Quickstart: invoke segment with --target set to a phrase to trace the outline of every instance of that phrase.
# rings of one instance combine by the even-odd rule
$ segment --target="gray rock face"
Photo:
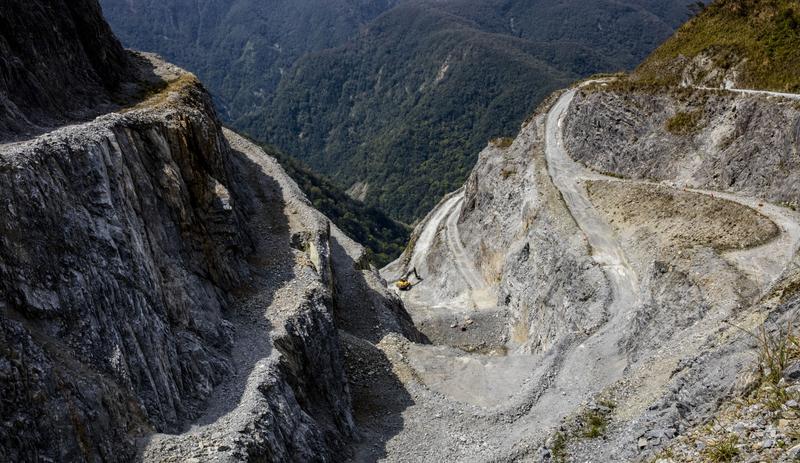
[[[788,367],[787,367],[783,374],[784,378],[795,381],[800,380],[800,362],[795,362]]]
[[[444,305],[450,308],[445,326],[462,322],[452,318],[452,313],[465,313],[474,318],[492,317],[501,319],[504,326],[499,330],[487,330],[487,322],[481,323],[487,338],[472,345],[502,346],[527,353],[544,351],[573,334],[592,332],[603,319],[610,291],[602,271],[590,258],[587,243],[563,204],[546,171],[543,149],[543,112],[524,125],[513,145],[503,148],[491,143],[480,153],[478,162],[466,182],[459,202],[452,195],[443,199],[437,209],[442,209],[453,203],[452,210],[437,215],[436,209],[420,224],[412,237],[413,246],[399,259],[381,271],[387,279],[397,278],[405,269],[415,265],[425,279],[404,297],[409,312],[435,326],[436,316],[421,315],[431,306]],[[424,237],[426,227],[437,220],[441,222],[430,242]],[[466,278],[462,269],[473,266],[476,277]],[[459,242],[464,247],[457,257],[454,252]]]
[[[52,126],[74,118],[82,119],[103,112],[101,107],[110,105],[123,84],[134,77],[127,55],[100,14],[100,8],[96,0],[44,0],[32,2],[25,0],[6,0],[0,6],[0,73],[3,77],[0,81],[0,140],[33,131],[38,131],[40,126]]]
[[[547,176],[543,150],[543,128],[533,123],[523,128],[514,144],[505,149],[491,145],[481,153],[478,163],[465,184],[465,204],[462,209],[459,226],[465,247],[479,265],[487,281],[497,282],[496,304],[509,312],[508,337],[510,347],[528,352],[545,351],[566,337],[576,333],[590,333],[602,321],[610,290],[601,271],[589,257],[587,245],[568,212],[560,202],[559,195]]]
[[[88,123],[62,128],[28,141],[6,145],[0,153],[0,310],[0,459],[7,461],[130,461],[138,456],[148,460],[297,461],[330,460],[354,437],[351,400],[336,324],[358,331],[358,322],[367,314],[386,332],[414,332],[407,315],[367,263],[363,249],[332,226],[309,202],[272,158],[231,132],[222,133],[205,92],[192,77],[153,60],[152,68],[171,76],[166,90],[126,112],[108,114]]]
[[[800,161],[797,154],[800,149],[800,107],[796,101],[753,95],[686,90],[674,96],[669,93],[653,94],[640,92],[592,91],[581,92],[576,98],[565,128],[568,147],[575,159],[596,170],[639,179],[674,180],[689,186],[743,193],[777,203],[797,206],[800,202]],[[677,113],[696,114],[698,118],[676,132],[667,130],[668,123]]]
[[[103,436],[107,427],[113,432],[144,431],[147,422],[159,429],[175,430],[232,368],[229,357],[233,332],[221,316],[226,300],[223,290],[231,288],[247,271],[238,263],[248,242],[220,182],[229,183],[230,168],[223,154],[225,146],[206,95],[197,87],[188,90],[180,106],[157,113],[146,112],[112,115],[87,125],[63,129],[4,151],[0,179],[3,188],[0,248],[0,297],[6,334],[29,341],[40,361],[21,361],[8,371],[16,381],[2,383],[13,390],[33,374],[32,388],[52,390],[38,399],[18,397],[4,411],[7,427],[27,425],[22,446],[6,445],[12,460],[29,460],[37,452],[58,460],[92,455],[115,460],[115,448],[122,443],[130,454],[130,440]],[[12,360],[17,348],[5,353]]]

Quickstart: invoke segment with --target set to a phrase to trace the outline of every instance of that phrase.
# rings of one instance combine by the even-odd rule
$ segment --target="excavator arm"
[[[411,289],[415,284],[410,281],[412,274],[416,279],[418,284],[422,280],[415,268],[413,268],[406,273],[394,284],[398,289],[402,291],[407,291]]]

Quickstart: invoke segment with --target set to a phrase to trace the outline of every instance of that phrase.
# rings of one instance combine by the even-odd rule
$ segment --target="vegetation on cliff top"
[[[641,65],[634,75],[637,80],[667,85],[676,85],[680,83],[684,69],[696,57],[708,58],[715,69],[736,70],[736,85],[743,88],[764,89],[789,92],[800,92],[800,0],[717,0],[682,27]]]

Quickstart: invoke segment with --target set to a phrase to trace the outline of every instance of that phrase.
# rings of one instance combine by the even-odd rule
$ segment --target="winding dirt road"
[[[603,327],[583,342],[574,347],[563,357],[551,386],[542,395],[529,413],[543,427],[552,426],[586,399],[621,378],[628,361],[618,345],[624,334],[630,318],[639,304],[638,277],[629,262],[613,230],[593,206],[584,187],[579,182],[591,173],[571,159],[564,148],[562,128],[565,116],[576,91],[572,89],[563,94],[551,109],[546,120],[545,152],[550,176],[554,184],[558,188],[574,219],[587,238],[593,259],[604,269],[612,288],[613,300],[606,309],[608,320]]]
[[[546,123],[545,154],[551,179],[560,192],[571,214],[586,237],[593,259],[604,269],[613,291],[613,299],[607,308],[608,320],[602,327],[583,342],[572,347],[551,366],[556,375],[523,419],[518,422],[515,432],[509,437],[509,443],[526,438],[525,433],[535,430],[540,433],[557,426],[561,419],[576,409],[580,404],[621,378],[629,360],[618,346],[640,302],[639,281],[614,231],[593,206],[584,185],[585,180],[600,180],[666,186],[671,184],[632,180],[624,180],[599,174],[575,162],[564,149],[563,136],[564,121],[577,89],[573,88],[562,95],[547,115]],[[786,209],[766,203],[762,200],[728,193],[695,189],[686,189],[693,192],[735,202],[756,210],[771,219],[782,231],[778,237],[760,246],[726,253],[724,257],[760,283],[766,293],[783,272],[800,246],[800,226],[794,213]]]
[[[800,94],[778,92],[762,90],[745,89],[735,88],[718,88],[699,86],[693,88],[696,88],[700,90],[719,91],[726,91],[743,94],[769,96],[796,100],[800,100]]]
[[[425,225],[414,246],[410,260],[407,268],[403,269],[403,273],[411,268],[424,269],[428,270],[425,258],[428,254],[434,242],[438,231],[443,221],[456,210],[463,200],[463,189],[452,194],[452,197],[446,199],[430,213]]]
[[[756,198],[730,193],[687,188],[672,183],[622,179],[599,174],[574,161],[565,148],[562,129],[578,87],[566,91],[547,113],[545,124],[545,152],[548,174],[586,240],[593,259],[605,272],[613,295],[605,310],[605,322],[585,339],[575,338],[542,355],[513,354],[498,357],[460,351],[445,346],[413,345],[408,349],[406,362],[414,369],[427,387],[451,401],[472,404],[483,409],[487,420],[502,419],[512,423],[498,439],[493,461],[506,461],[531,454],[560,423],[589,399],[623,378],[627,367],[636,368],[620,346],[630,333],[632,320],[642,304],[639,279],[614,229],[590,201],[586,187],[587,181],[599,180],[675,188],[735,202],[755,210],[772,220],[780,229],[780,235],[763,245],[724,253],[723,257],[753,279],[766,293],[781,276],[800,247],[800,226],[797,213]],[[462,188],[448,196],[430,213],[421,230],[406,268],[416,267],[429,275],[442,279],[461,278],[467,290],[455,299],[444,290],[426,287],[434,278],[422,283],[418,289],[402,296],[413,318],[430,320],[478,313],[466,304],[478,291],[492,291],[460,239],[458,222],[465,196]],[[399,262],[382,270],[386,277],[402,271]],[[443,268],[427,268],[431,260],[451,259]]]
[[[464,202],[464,193],[463,189],[458,196],[459,200],[453,207],[449,213],[446,224],[446,240],[448,247],[456,262],[461,275],[470,290],[477,290],[486,286],[486,281],[480,273],[476,266],[474,261],[468,255],[463,245],[458,227],[458,221],[460,217],[461,208]]]
[[[465,284],[469,290],[478,290],[486,286],[486,282],[477,268],[473,259],[469,258],[461,240],[458,228],[458,221],[465,196],[463,188],[451,193],[450,197],[445,199],[430,215],[423,228],[415,245],[407,268],[403,269],[403,273],[412,268],[423,269],[425,273],[429,273],[426,257],[434,244],[437,233],[443,233],[442,238],[446,244],[456,267]]]

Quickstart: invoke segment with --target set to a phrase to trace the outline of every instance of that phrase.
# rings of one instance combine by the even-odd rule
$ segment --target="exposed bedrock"
[[[590,90],[578,92],[565,126],[565,138],[568,149],[575,159],[598,171],[639,179],[674,180],[684,185],[740,193],[795,207],[800,203],[800,157],[800,108],[797,101],[777,97],[685,89],[656,93],[638,91]]]
[[[0,139],[41,131],[43,127],[52,127],[74,119],[85,119],[101,113],[120,100],[131,90],[126,84],[137,79],[127,54],[102,17],[98,3],[94,0],[53,0],[32,2],[28,0],[4,0],[0,6],[0,114]]]
[[[0,289],[6,330],[31,335],[43,362],[20,358],[10,366],[10,375],[22,383],[4,381],[9,407],[18,407],[19,414],[9,423],[32,438],[21,439],[22,451],[46,447],[43,442],[63,433],[74,438],[62,440],[50,458],[97,454],[113,460],[115,436],[100,438],[103,428],[121,418],[133,428],[149,423],[161,429],[175,429],[232,367],[226,357],[233,333],[221,314],[225,301],[222,289],[231,288],[246,270],[235,261],[246,249],[247,237],[241,234],[231,198],[221,182],[228,183],[228,162],[220,155],[224,145],[205,94],[195,87],[186,96],[186,106],[161,112],[112,115],[85,126],[64,129],[3,152],[0,176],[4,214],[0,215]],[[94,386],[76,384],[84,368],[104,381]],[[36,400],[25,396],[27,388],[54,390]],[[100,388],[104,385],[123,400],[107,398]],[[39,368],[48,373],[29,377]],[[25,378],[37,378],[26,388]]]
[[[4,147],[0,161],[0,358],[1,460],[14,461],[129,461],[137,457],[162,461],[187,459],[291,461],[329,460],[344,450],[355,434],[351,400],[337,331],[340,326],[366,336],[359,323],[369,322],[371,337],[386,332],[415,333],[402,305],[386,291],[375,270],[368,266],[364,251],[318,213],[282,169],[258,147],[220,128],[204,90],[193,78],[147,56],[154,72],[172,72],[160,91],[131,109]]]

